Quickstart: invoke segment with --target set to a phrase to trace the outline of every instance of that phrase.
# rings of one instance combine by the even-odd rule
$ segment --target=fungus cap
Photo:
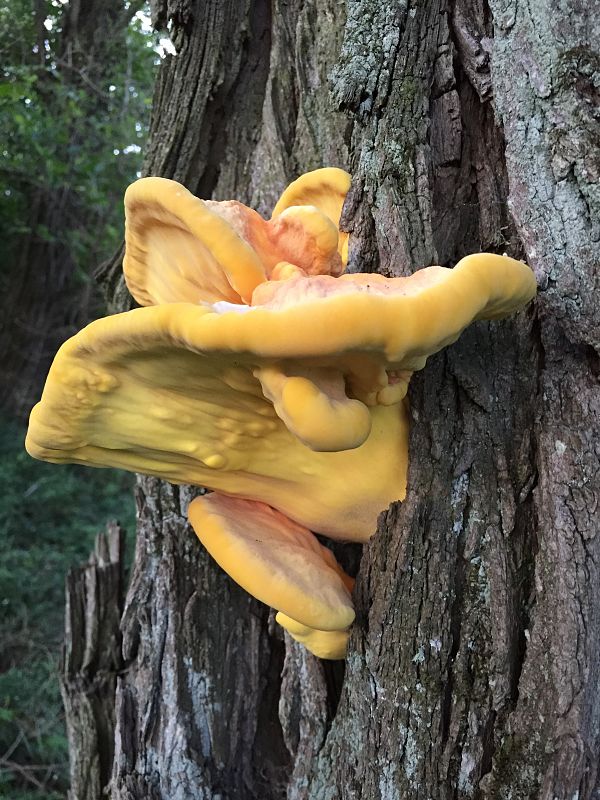
[[[26,445],[31,455],[47,460],[120,467],[160,476],[176,483],[191,483],[269,504],[303,526],[339,539],[366,540],[373,533],[378,513],[393,501],[404,498],[407,462],[408,422],[403,400],[411,372],[424,366],[427,356],[456,339],[472,319],[503,316],[521,307],[535,293],[535,282],[528,266],[504,257],[480,254],[463,259],[455,269],[429,268],[406,278],[385,279],[378,276],[311,277],[265,284],[262,306],[169,304],[136,310],[95,322],[64,344],[54,360],[41,401],[33,410]],[[386,464],[382,472],[373,469],[373,464]]]
[[[255,211],[236,201],[207,201],[199,199],[177,182],[159,177],[142,178],[128,187],[125,196],[125,215],[126,219],[124,273],[127,286],[134,297],[142,306],[176,302],[216,302],[249,303],[254,287],[269,278],[280,262],[290,262],[303,274],[324,274],[339,275],[343,270],[337,225],[341,208],[350,179],[342,170],[328,168],[316,171],[320,179],[311,178],[312,172],[302,178],[316,189],[302,193],[286,191],[278,203],[279,211],[267,222]]]
[[[189,519],[197,535],[213,558],[234,580],[256,598],[306,626],[331,631],[346,630],[355,618],[347,582],[352,581],[343,572],[330,550],[321,545],[311,532],[266,504],[228,497],[219,492],[195,498],[189,506]]]
[[[314,655],[322,659],[337,660],[345,658],[350,629],[331,631],[325,631],[304,625],[279,611],[276,616],[276,621],[290,634],[293,639],[303,645]]]
[[[316,207],[330,219],[338,230],[343,205],[351,184],[351,176],[343,170],[338,168],[326,167],[306,173],[291,183],[282,194],[273,211],[272,218],[276,218],[292,206],[302,206],[307,205]],[[348,242],[348,234],[344,232],[339,233],[338,249],[344,268],[347,264]]]
[[[266,278],[265,270],[257,254],[226,220],[212,209],[208,203],[197,198],[181,185],[168,179],[154,177],[141,179],[129,186],[125,194],[125,214],[126,218],[124,272],[126,285],[133,296],[142,306],[183,301],[194,302],[223,300],[236,303],[249,302],[253,289]]]

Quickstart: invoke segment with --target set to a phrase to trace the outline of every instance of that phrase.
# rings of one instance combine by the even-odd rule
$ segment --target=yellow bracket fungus
[[[501,318],[523,307],[536,293],[532,271],[524,264],[503,256],[481,253],[466,257],[453,269],[429,266],[406,278],[386,278],[373,274],[342,275],[347,255],[347,236],[337,229],[350,178],[343,170],[328,168],[303,175],[284,192],[268,222],[238,202],[200,201],[177,183],[156,177],[139,180],[127,190],[125,280],[135,299],[145,307],[96,321],[61,346],[50,371],[41,401],[32,411],[26,445],[29,454],[48,461],[119,467],[214,490],[190,503],[189,520],[213,558],[246,590],[278,611],[277,621],[310,650],[322,658],[343,658],[354,613],[351,598],[353,581],[311,531],[339,540],[367,541],[374,532],[378,513],[405,496],[408,455],[408,417],[405,397],[412,372],[424,367],[427,357],[454,341],[472,320]]]

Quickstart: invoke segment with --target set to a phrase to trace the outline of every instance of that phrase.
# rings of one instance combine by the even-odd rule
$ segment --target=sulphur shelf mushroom
[[[304,175],[287,188],[268,221],[240,203],[200,201],[177,183],[156,177],[139,180],[127,190],[125,278],[132,295],[144,307],[93,322],[61,347],[50,370],[42,398],[32,411],[26,446],[32,456],[49,461],[124,468],[214,490],[190,503],[189,516],[193,529],[217,562],[246,590],[278,611],[277,621],[319,657],[342,658],[354,614],[351,597],[353,581],[311,531],[339,540],[364,542],[374,533],[379,512],[405,496],[408,453],[407,385],[413,372],[425,366],[427,357],[454,341],[473,320],[501,318],[522,308],[536,294],[534,275],[525,264],[503,256],[481,253],[465,257],[452,269],[428,267],[406,278],[387,278],[374,274],[344,274],[348,238],[337,229],[350,178],[343,170],[326,168]]]

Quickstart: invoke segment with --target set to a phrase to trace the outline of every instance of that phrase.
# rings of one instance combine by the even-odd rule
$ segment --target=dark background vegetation
[[[122,237],[122,195],[141,167],[141,149],[147,134],[151,91],[157,59],[157,42],[145,23],[144,6],[138,4],[67,4],[34,0],[0,0],[0,209],[0,388],[0,763],[0,797],[12,800],[37,800],[64,797],[68,786],[68,752],[58,677],[64,608],[64,579],[69,569],[87,559],[97,533],[107,519],[116,518],[133,534],[132,476],[111,471],[52,466],[34,461],[22,450],[27,414],[39,396],[49,362],[60,343],[90,319],[105,312],[91,272],[114,251]]]
[[[18,800],[63,797],[68,784],[68,753],[58,678],[58,663],[63,632],[64,600],[64,578],[70,568],[86,559],[102,520],[118,517],[125,528],[133,532],[135,514],[132,499],[132,476],[123,472],[51,465],[33,461],[23,450],[23,427],[4,418],[0,425],[0,480],[4,489],[0,507],[0,661],[0,797]]]

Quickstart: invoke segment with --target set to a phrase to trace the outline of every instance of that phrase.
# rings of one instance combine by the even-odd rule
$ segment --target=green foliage
[[[0,509],[0,639],[3,645],[0,655],[0,755],[11,753],[0,766],[0,797],[15,800],[47,800],[64,795],[67,782],[67,747],[57,675],[59,650],[63,627],[64,578],[70,568],[85,561],[93,547],[95,535],[107,519],[118,518],[130,533],[134,530],[135,514],[132,491],[133,477],[127,473],[48,464],[34,461],[23,450],[24,430],[5,421],[0,426],[0,484],[4,490]],[[34,791],[36,779],[46,787],[53,786],[63,795]],[[18,793],[27,784],[34,792]],[[19,769],[29,773],[27,781]]]
[[[20,245],[20,235],[33,236],[42,241],[62,242],[79,268],[79,276],[84,279],[98,260],[111,254],[122,238],[122,193],[141,167],[141,149],[147,134],[154,70],[157,60],[154,37],[144,30],[141,16],[135,15],[113,42],[108,29],[97,52],[73,53],[62,39],[62,27],[67,6],[58,1],[46,3],[42,38],[34,0],[0,0],[0,35],[2,63],[0,91],[0,195],[3,204],[0,222],[0,260],[10,265]],[[34,217],[35,195],[50,197],[58,210],[68,191],[71,201],[75,196],[76,214],[71,226],[63,223],[56,229]],[[128,3],[123,2],[121,12],[127,16]]]
[[[13,751],[0,766],[0,797],[12,800],[37,800],[64,797],[64,789],[68,782],[68,749],[61,712],[61,701],[56,672],[57,666],[55,655],[50,652],[45,654],[40,647],[38,654],[34,652],[32,658],[0,675],[0,703],[4,704],[0,709],[0,745],[3,753]],[[36,782],[44,787],[42,795],[36,787]]]

